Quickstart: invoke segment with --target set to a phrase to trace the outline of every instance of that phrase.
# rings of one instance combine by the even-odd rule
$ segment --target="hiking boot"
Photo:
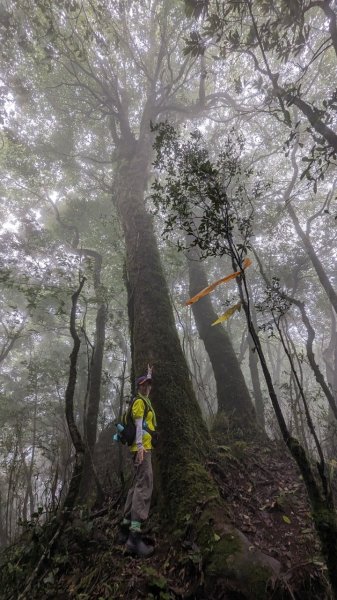
[[[130,531],[128,539],[126,543],[126,547],[127,551],[140,557],[144,557],[144,558],[148,557],[152,555],[154,551],[154,547],[146,544],[142,539],[140,532]]]
[[[119,526],[118,535],[117,533],[116,543],[120,545],[124,545],[127,541],[129,537],[129,529],[130,525],[121,523]]]

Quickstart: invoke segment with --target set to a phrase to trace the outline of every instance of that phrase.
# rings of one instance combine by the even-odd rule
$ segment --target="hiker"
[[[153,448],[153,442],[151,432],[155,432],[156,424],[156,417],[149,397],[152,381],[152,369],[148,366],[148,373],[136,379],[137,392],[131,408],[131,415],[136,427],[136,433],[134,441],[130,448],[133,455],[134,469],[134,477],[126,501],[123,513],[124,517],[120,526],[119,543],[125,543],[128,551],[142,557],[150,556],[155,548],[146,544],[141,537],[141,525],[147,519],[150,507],[153,485],[153,478],[151,456],[151,452]]]

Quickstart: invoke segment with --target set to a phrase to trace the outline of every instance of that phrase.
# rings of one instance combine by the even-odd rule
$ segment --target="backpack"
[[[116,425],[118,431],[118,435],[119,441],[130,446],[133,444],[136,436],[136,426],[132,417],[132,408],[135,401],[138,397],[134,397],[129,406],[122,416],[121,423]],[[143,418],[144,422],[149,411],[149,408],[146,402],[143,401],[145,409]],[[143,427],[144,430],[144,424]]]

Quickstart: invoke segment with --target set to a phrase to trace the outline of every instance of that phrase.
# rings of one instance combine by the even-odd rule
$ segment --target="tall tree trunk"
[[[105,331],[107,310],[105,304],[101,303],[98,309],[96,317],[95,342],[89,375],[90,379],[88,403],[85,419],[85,428],[84,432],[85,450],[82,479],[79,493],[79,497],[84,500],[90,497],[92,481],[95,477],[98,497],[96,501],[102,500],[102,491],[94,472],[93,457],[97,434],[97,425],[101,393],[102,368],[105,340]]]
[[[259,372],[259,362],[258,357],[253,339],[249,331],[248,330],[249,353],[249,364],[253,388],[255,405],[257,420],[258,424],[263,431],[265,431],[265,410],[263,397],[261,388]],[[251,304],[251,311],[253,324],[256,330],[258,329],[256,309],[255,308],[254,301]],[[253,293],[252,288],[248,280],[247,281],[248,291],[253,299]]]
[[[64,513],[70,512],[74,507],[78,494],[81,479],[83,471],[84,456],[85,448],[82,438],[75,422],[74,413],[74,396],[77,378],[77,360],[80,347],[80,339],[77,333],[76,326],[76,312],[78,299],[86,279],[82,278],[78,290],[72,296],[72,305],[70,319],[70,332],[74,342],[73,349],[70,355],[70,364],[69,377],[65,395],[65,413],[70,436],[75,450],[75,456],[73,470],[67,494],[63,503],[63,509]]]
[[[188,474],[191,462],[200,464],[207,453],[206,449],[209,445],[209,437],[193,392],[187,365],[178,339],[167,286],[162,269],[158,250],[153,230],[152,218],[146,211],[144,200],[148,168],[151,155],[151,146],[149,141],[146,145],[134,142],[132,147],[128,147],[121,157],[117,181],[117,205],[125,235],[126,249],[126,272],[129,291],[129,312],[131,327],[132,356],[135,374],[141,374],[149,363],[154,365],[154,381],[153,396],[161,434],[161,443],[158,451],[163,492],[166,497],[166,509],[177,515],[181,510],[180,499],[191,494],[187,489],[189,478],[183,476],[184,469]],[[200,484],[208,478],[205,471],[200,480]]]
[[[234,578],[238,590],[252,584],[249,576],[247,582],[241,582],[228,568],[225,558],[228,551],[228,544],[236,544],[235,559],[248,551],[248,540],[227,522],[224,528],[226,508],[215,483],[206,469],[205,461],[212,451],[211,441],[192,388],[188,369],[175,326],[174,317],[154,235],[151,216],[147,214],[144,203],[144,195],[150,148],[133,142],[133,151],[123,152],[118,169],[116,202],[120,215],[126,242],[126,269],[129,291],[129,311],[132,327],[133,362],[135,373],[142,373],[148,362],[153,365],[153,402],[157,415],[160,434],[160,443],[154,454],[158,462],[160,477],[160,496],[162,508],[162,516],[166,516],[181,529],[186,529],[186,515],[193,515],[194,540],[200,547],[204,560],[205,587],[212,586],[220,577]],[[269,557],[267,567],[265,555],[249,548],[250,558],[261,566],[267,578],[276,573],[275,561]]]
[[[229,337],[225,329],[220,326],[211,327],[212,322],[217,319],[217,315],[214,311],[210,297],[207,296],[192,305],[192,309],[199,335],[203,342],[207,353],[211,362],[216,383],[218,403],[218,413],[224,413],[228,421],[230,431],[235,435],[250,435],[256,431],[256,415],[238,360]],[[195,249],[190,249],[188,256],[189,282],[189,292],[191,297],[209,284],[204,268]]]

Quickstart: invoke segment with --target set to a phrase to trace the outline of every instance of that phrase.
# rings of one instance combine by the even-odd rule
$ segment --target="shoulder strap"
[[[123,424],[125,425],[127,424],[127,420],[131,417],[132,419],[132,408],[134,403],[136,399],[136,397],[133,397],[131,400],[129,405],[124,412],[121,419]]]
[[[141,397],[136,395],[131,402],[129,407],[126,413],[132,417],[132,408],[136,400],[138,400],[138,399],[142,401],[144,405],[144,417],[142,418],[146,419],[146,417],[150,409],[146,401]]]

